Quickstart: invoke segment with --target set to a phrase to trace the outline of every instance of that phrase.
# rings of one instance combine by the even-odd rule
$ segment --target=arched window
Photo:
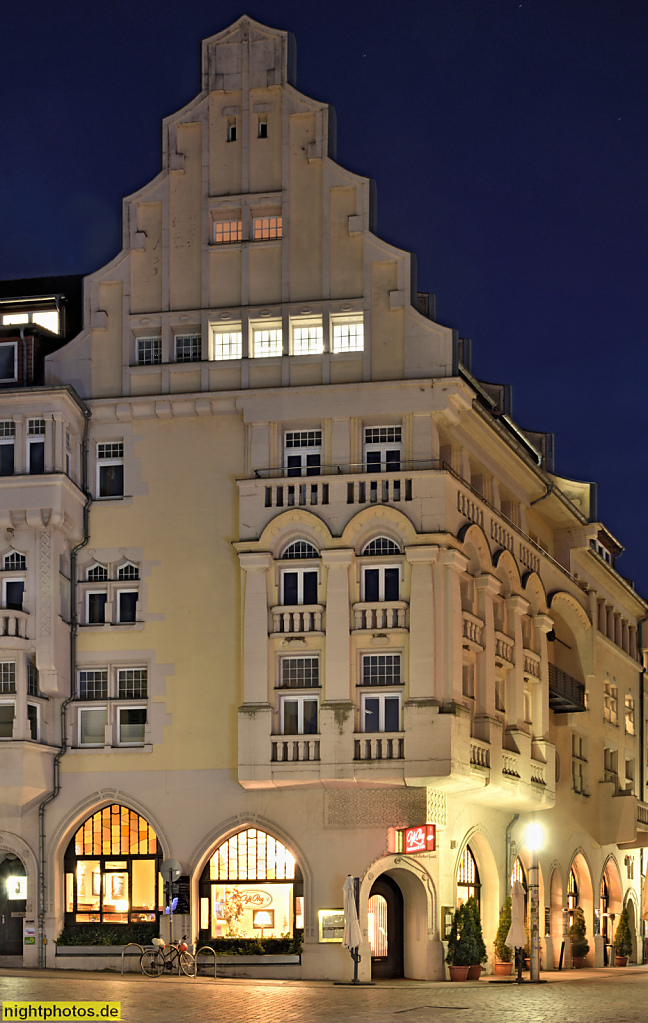
[[[315,547],[309,542],[302,540],[298,540],[289,544],[284,550],[281,556],[282,559],[307,559],[319,557],[319,553]]]
[[[468,900],[469,897],[474,896],[479,905],[480,899],[480,891],[481,887],[478,869],[475,859],[469,846],[467,846],[464,851],[459,867],[457,877],[457,903],[460,905]]]
[[[145,819],[128,807],[112,804],[96,812],[77,830],[66,851],[65,857],[66,907],[66,924],[87,923],[108,924],[155,923],[158,919],[158,875],[162,857],[155,832]]]
[[[578,888],[576,876],[572,867],[569,874],[568,887],[568,898],[569,926],[571,927],[574,921],[574,912],[578,904]]]
[[[108,577],[107,566],[97,563],[87,570],[87,579],[90,581],[105,581]]]
[[[516,857],[511,875],[511,887],[514,881],[519,881],[522,885],[524,892],[524,905],[525,919],[526,919],[528,907],[528,888],[526,876],[523,866],[519,857]]]
[[[118,580],[135,580],[139,579],[139,569],[137,565],[127,562],[118,569],[117,576]]]
[[[301,872],[292,854],[279,840],[260,830],[251,828],[234,835],[219,846],[206,865],[200,881],[200,940],[224,936],[253,937],[277,937],[303,928],[303,884]]]
[[[385,536],[379,536],[366,544],[361,553],[364,556],[400,555],[402,552],[401,548],[392,540]]]
[[[3,557],[3,570],[7,571],[22,570],[26,570],[26,559],[24,555],[16,551],[13,551]]]
[[[600,897],[600,909],[601,931],[604,938],[605,944],[608,944],[609,938],[608,914],[609,896],[608,887],[605,874],[601,880]]]

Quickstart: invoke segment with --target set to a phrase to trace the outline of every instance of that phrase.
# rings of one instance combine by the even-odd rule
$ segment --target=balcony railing
[[[286,762],[314,762],[320,760],[320,739],[289,738],[291,739],[273,740],[271,746],[271,759],[273,763]]]
[[[270,608],[272,621],[271,630],[273,634],[279,633],[288,634],[320,633],[323,629],[323,615],[324,609],[323,605],[280,605]]]
[[[0,638],[9,637],[27,638],[27,622],[29,618],[29,614],[25,611],[13,609],[2,609],[0,612]]]
[[[470,751],[470,765],[483,768],[490,768],[490,746],[486,743],[471,738]]]
[[[303,475],[308,477],[369,474],[382,476],[386,474],[391,475],[397,472],[409,472],[448,469],[448,464],[439,459],[434,460],[404,460],[379,468],[375,465],[362,462],[330,465],[323,465],[319,467],[310,467],[305,470]],[[254,474],[257,479],[273,479],[291,477],[295,474],[295,470],[283,467],[254,469]]]
[[[401,602],[357,603],[353,605],[353,630],[374,630],[403,629],[407,627],[406,622],[407,606],[406,602]]]
[[[585,685],[553,664],[549,662],[549,707],[556,713],[569,713],[585,711]]]
[[[471,643],[481,647],[483,624],[481,620],[469,612],[463,611],[463,638]]]
[[[388,733],[372,734],[363,733],[354,735],[354,761],[400,760],[404,758],[404,735],[400,733]]]
[[[541,668],[540,657],[532,651],[524,648],[523,658],[524,657],[524,673],[540,680],[541,674]]]

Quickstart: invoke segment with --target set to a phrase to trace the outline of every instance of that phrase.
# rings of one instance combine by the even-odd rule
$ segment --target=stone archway
[[[562,879],[559,869],[556,865],[551,873],[550,884],[550,933],[553,949],[553,967],[556,968],[560,953],[560,949],[565,936],[564,931],[566,915],[563,911],[564,900]],[[548,962],[546,967],[551,968]]]
[[[583,853],[579,851],[574,856],[570,868],[574,873],[577,884],[577,897],[576,904],[583,909],[586,923],[586,929],[590,950],[586,958],[586,963],[591,966],[595,964],[595,954],[594,950],[595,944],[592,939],[594,934],[594,898],[591,871]]]
[[[26,916],[27,896],[27,879],[25,865],[16,853],[0,850],[0,961],[4,961],[3,965],[12,965],[5,960],[19,958],[22,964],[23,946],[23,920]]]

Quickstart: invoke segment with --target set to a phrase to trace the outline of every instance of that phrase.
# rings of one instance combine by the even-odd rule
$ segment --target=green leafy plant
[[[466,905],[472,914],[475,932],[475,939],[477,951],[477,957],[474,963],[469,965],[475,965],[487,962],[487,953],[486,946],[484,941],[478,902],[474,896],[470,896],[467,901]]]
[[[509,895],[504,902],[500,911],[499,922],[494,943],[495,952],[497,959],[501,962],[511,962],[513,954],[513,950],[510,946],[506,945],[505,940],[511,925],[511,899]]]
[[[448,941],[448,950],[446,956],[446,962],[451,966],[469,966],[479,963],[475,924],[472,911],[464,904],[455,911]]]
[[[632,936],[629,925],[629,921],[627,908],[624,908],[621,913],[614,937],[614,943],[616,955],[629,957],[632,954],[633,948]]]
[[[303,931],[296,932],[294,937],[270,938],[255,938],[225,937],[209,939],[198,944],[211,947],[217,955],[239,955],[243,956],[256,955],[263,955],[300,954],[302,950]]]
[[[576,907],[574,914],[574,920],[569,930],[569,935],[572,947],[572,956],[578,958],[583,958],[588,954],[590,947],[586,939],[586,926],[584,913],[582,907]]]
[[[139,924],[109,926],[93,924],[79,924],[72,927],[64,927],[55,943],[60,946],[119,946],[134,942],[143,945],[150,944],[153,937],[159,936],[159,925],[155,923],[143,923]]]
[[[223,902],[223,916],[227,925],[227,937],[235,937],[238,933],[238,925],[244,910],[242,894],[238,889],[235,888],[230,891],[226,891],[225,898]]]

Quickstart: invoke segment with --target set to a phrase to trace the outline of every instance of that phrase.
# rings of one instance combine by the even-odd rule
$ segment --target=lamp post
[[[530,982],[539,982],[539,898],[538,865],[537,853],[544,845],[544,834],[542,826],[534,822],[527,826],[525,837],[527,847],[530,853],[530,866],[529,870],[530,878],[529,886],[530,896]]]

